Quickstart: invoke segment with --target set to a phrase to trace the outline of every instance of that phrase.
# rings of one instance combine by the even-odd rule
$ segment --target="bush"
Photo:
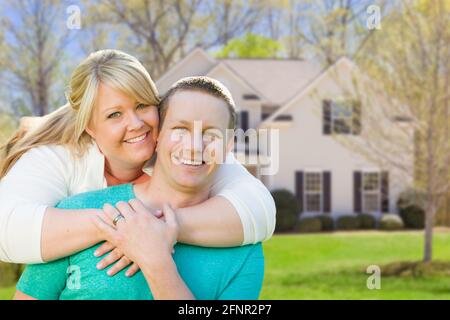
[[[399,210],[411,206],[416,206],[423,209],[425,206],[424,207],[425,201],[425,193],[414,189],[407,189],[400,194],[398,199],[397,202],[397,207]]]
[[[355,230],[359,228],[360,226],[360,220],[358,216],[354,215],[345,215],[337,218],[336,223],[336,229],[341,230]]]
[[[305,217],[300,220],[298,224],[295,228],[295,232],[296,231],[303,233],[309,233],[318,232],[322,231],[322,223],[320,219],[316,217]]]
[[[400,216],[396,214],[390,214],[388,213],[383,215],[380,221],[380,228],[383,230],[398,230],[403,228],[404,224]]]
[[[334,228],[334,222],[332,217],[328,214],[323,214],[316,217],[321,221],[322,227],[322,231],[332,231]]]
[[[406,228],[419,229],[423,229],[425,224],[425,213],[423,209],[416,205],[411,205],[403,208],[399,208],[399,213],[403,221]]]
[[[271,193],[274,199],[277,212],[276,219],[276,225],[275,230],[276,232],[289,231],[293,230],[296,222],[299,211],[299,206],[298,201],[294,195],[290,191],[286,190],[276,190]]]
[[[0,287],[7,287],[15,285],[19,278],[23,270],[24,266],[15,264],[5,263],[0,262]]]
[[[376,227],[376,220],[375,216],[372,215],[367,213],[363,213],[359,215],[360,224],[360,228],[363,229],[375,229]]]

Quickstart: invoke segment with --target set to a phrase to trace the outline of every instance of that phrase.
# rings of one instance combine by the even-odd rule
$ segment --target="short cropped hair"
[[[222,83],[215,79],[204,76],[195,76],[193,77],[186,77],[179,80],[175,83],[172,86],[161,98],[159,105],[160,124],[160,128],[162,127],[168,108],[170,98],[176,93],[180,91],[200,91],[209,94],[222,100],[227,106],[229,112],[230,118],[228,129],[236,129],[236,123],[237,115],[235,103],[230,92]]]

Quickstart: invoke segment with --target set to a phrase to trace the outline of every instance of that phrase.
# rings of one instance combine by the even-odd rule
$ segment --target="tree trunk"
[[[432,244],[433,232],[434,216],[436,211],[436,207],[433,201],[428,201],[425,218],[425,233],[424,252],[424,256],[423,261],[426,262],[430,262],[432,259]]]

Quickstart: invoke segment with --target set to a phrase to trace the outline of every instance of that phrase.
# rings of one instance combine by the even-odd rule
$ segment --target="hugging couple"
[[[236,108],[231,94],[219,81],[206,77],[190,77],[179,80],[161,97],[148,73],[136,58],[116,50],[102,50],[89,55],[73,72],[67,94],[67,104],[48,115],[23,125],[0,150],[0,254],[1,261],[28,264],[17,285],[16,299],[258,299],[264,275],[264,260],[261,242],[272,236],[275,224],[275,206],[269,191],[236,160],[231,152],[233,141],[225,132],[236,127]]]

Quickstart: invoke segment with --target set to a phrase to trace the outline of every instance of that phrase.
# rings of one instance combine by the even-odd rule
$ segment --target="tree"
[[[112,0],[99,0],[87,6],[89,28],[96,25],[109,26],[108,31],[114,33],[114,44],[116,48],[131,52],[146,66],[152,76],[156,79],[165,73],[171,66],[182,58],[194,48],[198,46],[207,50],[226,45],[230,39],[240,36],[250,31],[257,22],[266,0],[262,1],[251,0],[243,1],[220,0],[216,1],[206,0],[138,0],[134,1]],[[96,47],[105,41],[100,41],[92,46]],[[101,35],[100,29],[97,33]],[[95,35],[92,39],[96,39]]]
[[[383,20],[383,28],[372,36],[357,59],[360,69],[370,77],[363,85],[361,81],[356,84],[359,92],[364,92],[367,97],[364,102],[363,118],[365,122],[370,124],[370,129],[363,134],[364,139],[353,145],[360,152],[374,157],[381,163],[387,163],[406,172],[415,171],[414,184],[420,193],[424,193],[425,225],[425,239],[423,260],[427,262],[432,260],[432,247],[433,227],[437,209],[443,204],[450,187],[450,105],[450,0],[438,0],[434,1],[403,1],[399,9]],[[389,131],[379,117],[383,117],[403,124],[397,126],[395,139],[391,137]],[[404,162],[404,154],[415,154],[413,168]],[[374,97],[381,97],[389,103],[374,104]]]
[[[281,44],[273,39],[258,35],[250,33],[246,34],[244,38],[234,39],[229,42],[225,47],[216,54],[217,57],[222,58],[271,58],[280,57],[283,48]]]
[[[8,90],[19,96],[26,97],[27,103],[33,114],[39,116],[47,114],[50,110],[50,106],[53,102],[52,88],[58,76],[60,64],[64,53],[64,49],[69,42],[69,31],[65,26],[65,19],[58,19],[58,17],[65,17],[65,6],[63,1],[37,0],[30,0],[26,1],[7,1],[2,10],[9,13],[1,15],[0,20],[4,35],[4,41],[2,51],[2,58],[0,62],[0,67],[8,85]],[[57,21],[64,21],[64,27],[59,26]]]
[[[281,41],[286,49],[287,56],[291,58],[315,58],[324,66],[332,65],[340,56],[353,57],[364,45],[368,38],[373,34],[374,30],[369,30],[366,26],[367,14],[366,10],[369,5],[379,5],[381,15],[388,7],[385,0],[371,1],[339,0],[327,0],[317,1],[307,0],[303,1],[287,0],[271,0],[268,5],[265,16],[266,20],[265,26],[269,36]]]

